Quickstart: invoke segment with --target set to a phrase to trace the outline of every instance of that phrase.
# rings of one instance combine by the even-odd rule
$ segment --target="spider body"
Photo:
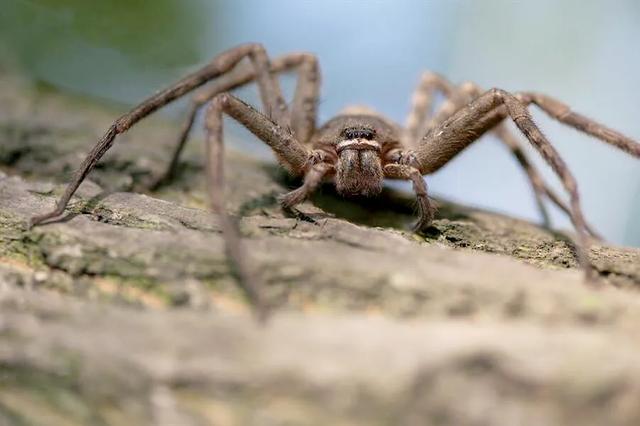
[[[400,137],[400,129],[379,116],[370,114],[344,114],[333,118],[318,130],[312,139],[312,147],[322,153],[322,158],[334,166],[327,174],[328,178],[333,176],[338,193],[345,196],[376,196],[382,189],[384,177],[384,168],[389,162],[389,153],[401,148]]]
[[[435,172],[487,132],[493,132],[511,152],[527,174],[542,215],[547,217],[543,200],[548,199],[569,215],[576,229],[576,247],[579,261],[589,277],[594,275],[587,254],[588,234],[596,235],[583,218],[576,181],[561,157],[532,120],[527,108],[533,104],[558,121],[601,140],[636,157],[640,157],[640,143],[577,113],[553,98],[534,92],[511,93],[498,89],[483,91],[474,83],[453,84],[441,76],[431,72],[424,73],[414,95],[411,110],[403,127],[365,108],[350,108],[317,129],[316,120],[320,81],[320,69],[316,57],[308,53],[293,53],[271,60],[261,44],[251,43],[235,47],[218,55],[207,65],[147,99],[116,120],[88,154],[52,211],[32,218],[30,224],[35,225],[61,216],[77,188],[120,134],[163,106],[209,82],[209,86],[195,94],[169,167],[157,185],[165,184],[174,176],[180,156],[198,112],[207,104],[205,126],[206,130],[207,170],[212,210],[218,214],[229,258],[234,264],[241,284],[261,315],[266,315],[266,306],[260,292],[259,279],[248,265],[236,226],[224,211],[223,115],[227,115],[239,122],[270,147],[281,164],[293,174],[305,177],[302,186],[281,197],[282,207],[289,208],[305,200],[323,180],[333,179],[338,192],[346,196],[374,196],[380,192],[384,178],[412,181],[419,211],[416,229],[425,229],[434,218],[434,209],[429,199],[424,176]],[[557,174],[570,197],[568,204],[547,186],[511,131],[503,124],[510,119]],[[263,107],[262,113],[228,92],[253,81],[257,83]],[[277,75],[290,71],[297,72],[298,80],[293,100],[287,104],[282,95]],[[442,94],[446,100],[434,111],[433,102],[436,93]]]

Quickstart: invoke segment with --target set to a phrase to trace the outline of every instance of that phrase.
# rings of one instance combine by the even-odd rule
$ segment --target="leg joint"
[[[479,86],[473,82],[469,81],[464,81],[466,82],[461,83],[459,87],[461,92],[463,92],[475,97],[479,96],[481,94],[481,90]]]
[[[410,150],[411,151],[402,151],[398,152],[397,163],[400,164],[415,168],[416,169],[420,169],[420,164],[418,160],[415,152]]]
[[[308,52],[302,52],[301,54],[300,52],[301,61],[309,64],[317,67],[318,61],[317,57],[313,54]]]
[[[502,89],[493,87],[495,88],[491,88],[488,92],[489,93],[496,99],[504,100],[507,94],[507,92]]]
[[[212,110],[217,109],[222,110],[230,104],[231,98],[229,94],[227,93],[223,93],[216,95],[212,100],[209,109],[210,110]]]
[[[249,53],[249,59],[253,62],[255,66],[259,66],[269,64],[269,58],[267,54],[266,50],[262,44],[253,44]]]
[[[259,55],[265,54],[266,56],[266,50],[264,46],[260,43],[252,43],[250,49],[252,54],[261,54]]]
[[[432,71],[428,70],[428,71],[423,72],[421,76],[421,83],[426,85],[427,84],[441,83],[444,79],[443,77],[436,73]]]

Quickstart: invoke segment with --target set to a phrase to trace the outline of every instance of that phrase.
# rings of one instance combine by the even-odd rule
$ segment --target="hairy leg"
[[[428,71],[423,74],[413,98],[413,108],[407,120],[406,136],[410,143],[405,146],[415,147],[423,135],[430,132],[463,106],[481,94],[479,87],[472,83],[466,83],[456,86],[441,75]],[[525,172],[528,178],[533,191],[534,197],[545,226],[550,227],[549,216],[542,198],[546,195],[544,183],[536,169],[528,160],[524,152],[520,148],[517,141],[505,124],[500,124],[494,131],[495,136],[509,149]],[[434,114],[432,106],[436,92],[441,92],[445,99]],[[420,137],[416,133],[416,128],[421,130]],[[559,200],[558,197],[549,198],[553,200]]]
[[[516,159],[527,175],[535,193],[545,196],[562,211],[570,217],[571,215],[570,208],[563,199],[545,182],[540,173],[530,160],[523,148],[512,133],[508,132],[501,135],[501,139]],[[603,240],[600,234],[593,229],[588,223],[585,223],[586,231],[593,237],[599,240]],[[497,135],[508,129],[502,122],[494,131]],[[536,196],[536,200],[539,205],[539,209],[543,215],[547,215],[546,210],[541,206],[542,200],[540,196]],[[549,222],[548,215],[544,222],[548,226]]]
[[[530,161],[526,153],[522,148],[516,138],[504,123],[500,123],[493,132],[510,152],[520,166],[524,171],[528,179],[534,194],[534,198],[542,219],[543,226],[547,228],[551,228],[551,224],[550,217],[543,200],[544,196],[553,191],[548,187],[535,167]],[[562,201],[557,197],[548,197],[553,201]]]
[[[207,167],[211,205],[213,211],[219,215],[227,255],[237,274],[239,282],[255,308],[255,312],[260,319],[265,319],[268,314],[268,308],[261,291],[261,284],[259,276],[250,268],[247,254],[241,242],[240,232],[234,222],[225,211],[224,195],[223,114],[227,114],[268,144],[275,151],[278,156],[289,163],[293,170],[300,173],[305,169],[311,155],[302,144],[297,141],[289,131],[280,127],[270,119],[247,104],[229,94],[220,94],[213,99],[207,111],[205,124],[207,133]]]
[[[500,123],[495,128],[493,132],[506,147],[510,150],[514,157],[525,172],[533,189],[538,206],[546,226],[550,227],[548,215],[541,198],[546,197],[561,210],[570,217],[570,208],[555,192],[550,186],[545,183],[540,172],[533,164],[515,136],[508,128],[506,123]],[[447,99],[445,107],[449,110],[457,111],[469,102],[481,95],[483,91],[479,86],[471,82],[465,82],[458,87],[458,94]],[[597,239],[602,239],[600,235],[588,224],[586,224],[586,229],[589,234]],[[437,117],[434,120],[438,126],[446,117]]]
[[[297,139],[302,143],[306,143],[315,131],[320,83],[320,73],[318,61],[314,55],[307,53],[292,53],[274,59],[271,63],[271,74],[277,74],[297,69],[298,77],[291,110],[290,125]],[[167,170],[153,186],[156,188],[170,182],[176,174],[181,154],[191,131],[197,115],[204,105],[219,94],[230,91],[250,83],[256,80],[257,73],[255,68],[245,66],[212,82],[211,85],[193,96],[182,128],[178,136],[172,157]]]
[[[305,175],[304,181],[302,186],[282,196],[279,201],[284,209],[288,210],[296,205],[301,203],[311,195],[317,188],[329,171],[331,171],[334,167],[332,164],[323,162],[314,164]]]
[[[275,122],[284,126],[288,115],[286,103],[283,99],[276,81],[271,74],[269,60],[263,47],[258,44],[246,44],[228,50],[215,57],[209,64],[149,98],[116,120],[110,127],[89,153],[76,172],[58,202],[54,210],[43,215],[32,217],[29,224],[33,226],[43,222],[60,216],[78,187],[101,158],[112,146],[117,135],[126,131],[139,121],[169,103],[211,80],[233,69],[237,63],[246,57],[250,59],[256,70],[261,96],[265,104],[271,106],[271,112]]]
[[[436,207],[431,201],[428,196],[427,185],[420,171],[414,167],[408,165],[396,164],[387,164],[384,168],[385,177],[393,179],[397,179],[410,180],[413,185],[413,189],[416,194],[419,212],[419,219],[413,228],[417,231],[425,230],[431,223],[435,215]]]
[[[513,133],[508,128],[505,123],[500,123],[492,130],[496,136],[510,151],[518,163],[522,167],[526,174],[533,190],[536,202],[545,226],[550,227],[550,220],[543,201],[544,196],[570,217],[570,208],[549,185],[545,183],[540,173],[530,160]],[[429,73],[431,79],[440,79],[438,83],[431,86],[433,90],[438,90],[438,87],[447,87],[447,91],[443,93],[446,97],[443,103],[432,117],[427,113],[420,119],[425,122],[419,126],[424,129],[425,133],[432,131],[459,109],[482,94],[482,89],[474,83],[470,82],[463,83],[456,87],[442,76],[433,73]],[[587,232],[596,239],[603,239],[590,225],[586,224]],[[519,95],[515,95],[520,99],[530,103],[531,95],[526,97]],[[502,110],[505,117],[507,112]]]
[[[291,127],[297,139],[303,143],[307,143],[316,131],[317,117],[317,111],[320,93],[321,76],[318,61],[314,55],[306,53],[302,53],[295,57],[289,58],[293,64],[298,63],[298,77],[293,99],[291,111]]]
[[[454,85],[440,75],[427,70],[422,75],[419,83],[412,97],[412,106],[405,123],[405,130],[403,138],[403,144],[412,149],[416,147],[418,142],[426,132],[425,125],[431,117],[435,95],[439,92],[446,97],[452,96],[454,92]]]
[[[640,142],[630,138],[595,121],[572,111],[564,104],[548,96],[529,92],[520,92],[513,95],[526,106],[533,103],[540,108],[551,117],[580,131],[590,135],[606,143],[616,147],[629,154],[640,159]],[[508,113],[506,106],[500,106],[479,118],[478,117],[477,128],[490,128],[507,117]]]
[[[491,89],[458,111],[443,123],[433,132],[425,135],[414,157],[408,156],[404,157],[413,160],[414,165],[424,174],[429,174],[440,168],[468,146],[500,122],[502,117],[493,113],[498,108],[504,108],[508,115],[559,177],[570,196],[570,216],[577,232],[577,250],[579,262],[585,270],[588,278],[592,278],[594,274],[586,252],[589,242],[586,235],[586,225],[581,207],[577,184],[572,174],[558,153],[534,123],[525,105],[512,94],[498,89]]]
[[[551,117],[580,131],[588,134],[620,149],[635,157],[640,158],[640,143],[626,136],[595,121],[573,111],[566,105],[555,99],[539,93],[527,92],[521,92],[514,95],[526,105],[533,103],[540,108]]]

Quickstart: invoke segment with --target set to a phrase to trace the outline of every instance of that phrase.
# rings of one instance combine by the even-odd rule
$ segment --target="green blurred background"
[[[130,106],[227,48],[245,41],[262,41],[273,56],[292,50],[308,50],[320,56],[324,80],[320,120],[326,119],[348,103],[367,103],[402,123],[408,110],[410,94],[422,70],[433,69],[456,81],[473,80],[485,87],[497,86],[510,90],[535,90],[554,95],[576,109],[636,138],[640,138],[640,102],[636,96],[640,82],[640,2],[633,0],[552,1],[466,0],[437,1],[239,0],[231,1],[179,0],[3,0],[0,9],[0,52],[3,62],[18,66],[33,80],[62,89]],[[619,152],[535,113],[535,117],[565,158],[580,182],[586,216],[612,242],[640,246],[640,163]],[[438,195],[533,220],[539,220],[524,175],[501,146],[487,137],[429,180],[431,189]],[[552,216],[558,227],[570,227],[569,221],[556,210]],[[254,88],[239,92],[251,102],[257,102]],[[180,116],[184,102],[168,108],[169,115]],[[562,188],[547,167],[545,174],[555,187]],[[255,141],[259,155],[270,157],[270,153]],[[235,127],[230,130],[248,139],[246,131]],[[291,92],[292,78],[285,80],[285,90]]]

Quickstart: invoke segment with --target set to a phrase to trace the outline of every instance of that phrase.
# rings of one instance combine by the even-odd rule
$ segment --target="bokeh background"
[[[0,9],[0,56],[3,62],[18,66],[35,82],[129,106],[230,47],[243,42],[260,41],[273,56],[302,49],[319,55],[323,72],[321,122],[348,104],[364,102],[402,123],[408,110],[410,96],[422,70],[432,69],[456,81],[473,80],[486,88],[495,86],[510,90],[534,90],[552,94],[581,112],[631,136],[640,139],[640,2],[633,0],[540,0],[534,1],[486,0],[345,1],[333,0],[244,0],[222,1],[186,0],[3,0]],[[563,126],[534,111],[539,124],[564,157],[580,183],[586,218],[611,242],[640,246],[640,163],[621,152]],[[435,195],[537,221],[538,215],[526,179],[506,150],[489,135],[428,180]],[[571,223],[552,207],[553,223],[566,229]],[[184,101],[164,112],[178,118],[184,110]],[[548,168],[538,161],[550,182],[560,191],[561,187]],[[255,140],[252,152],[270,158],[270,153]],[[253,137],[236,126],[228,131],[243,140]],[[240,94],[255,103],[255,89],[247,88]],[[286,78],[284,86],[291,93],[293,78]]]

